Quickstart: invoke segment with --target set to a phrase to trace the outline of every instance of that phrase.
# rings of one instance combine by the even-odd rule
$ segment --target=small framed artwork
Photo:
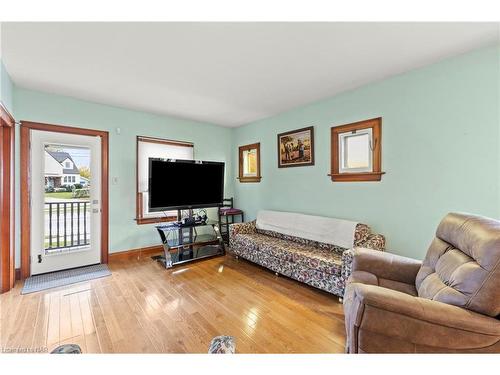
[[[261,178],[260,165],[260,143],[256,143],[252,144],[246,145],[239,147],[239,176],[238,178],[240,182],[260,182]]]
[[[307,166],[314,165],[314,127],[309,127],[278,134],[277,138],[278,148],[278,167],[281,168],[288,167]]]

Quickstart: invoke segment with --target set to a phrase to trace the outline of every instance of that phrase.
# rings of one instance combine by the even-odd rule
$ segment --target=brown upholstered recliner
[[[450,213],[442,220],[423,262],[383,252],[359,248],[355,250],[352,273],[348,281],[344,297],[344,307],[347,336],[346,350],[350,353],[456,353],[500,353],[500,221],[466,214]]]

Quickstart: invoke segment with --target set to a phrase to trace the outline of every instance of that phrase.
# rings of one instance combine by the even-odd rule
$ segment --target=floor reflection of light
[[[149,294],[145,297],[146,303],[146,311],[147,313],[151,313],[157,311],[159,307],[156,297],[154,294]]]
[[[168,309],[175,310],[179,307],[179,299],[175,299],[167,303]]]
[[[252,328],[255,328],[257,324],[258,320],[258,312],[259,312],[258,308],[254,307],[252,307],[247,314],[247,325]]]
[[[173,275],[175,275],[183,273],[189,270],[190,269],[186,268],[184,269],[180,269],[172,272]]]
[[[223,272],[224,266],[222,265],[220,265],[219,269],[218,267],[218,272],[221,273]]]

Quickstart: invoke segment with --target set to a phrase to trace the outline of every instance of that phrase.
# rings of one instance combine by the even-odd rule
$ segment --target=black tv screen
[[[184,160],[170,160],[153,158],[149,158],[149,211],[164,211],[176,209],[185,209],[194,208],[213,207],[221,205],[223,201],[224,179],[224,162],[215,162]]]

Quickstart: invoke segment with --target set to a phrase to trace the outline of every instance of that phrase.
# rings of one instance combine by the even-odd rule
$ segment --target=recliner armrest
[[[416,276],[421,266],[422,262],[411,258],[408,258],[385,252],[362,248],[354,248],[353,250],[352,271],[364,271],[372,273],[378,277],[409,284],[415,284]]]
[[[377,331],[377,327],[381,329],[379,333],[386,334],[389,327],[397,327],[398,323],[407,330],[409,335],[415,334],[415,329],[411,329],[420,324],[422,331],[417,330],[420,337],[433,333],[428,331],[430,326],[435,325],[465,331],[488,335],[500,336],[500,322],[496,319],[460,307],[410,295],[386,288],[358,283],[350,283],[346,289],[344,304],[349,306],[345,316],[347,320],[347,313],[353,324],[359,327],[364,325],[364,316],[368,306],[385,311],[386,321],[382,322],[375,320],[366,323],[370,330]],[[397,315],[408,319],[391,322]],[[419,338],[413,337],[414,341]],[[400,329],[399,333],[405,331]]]

